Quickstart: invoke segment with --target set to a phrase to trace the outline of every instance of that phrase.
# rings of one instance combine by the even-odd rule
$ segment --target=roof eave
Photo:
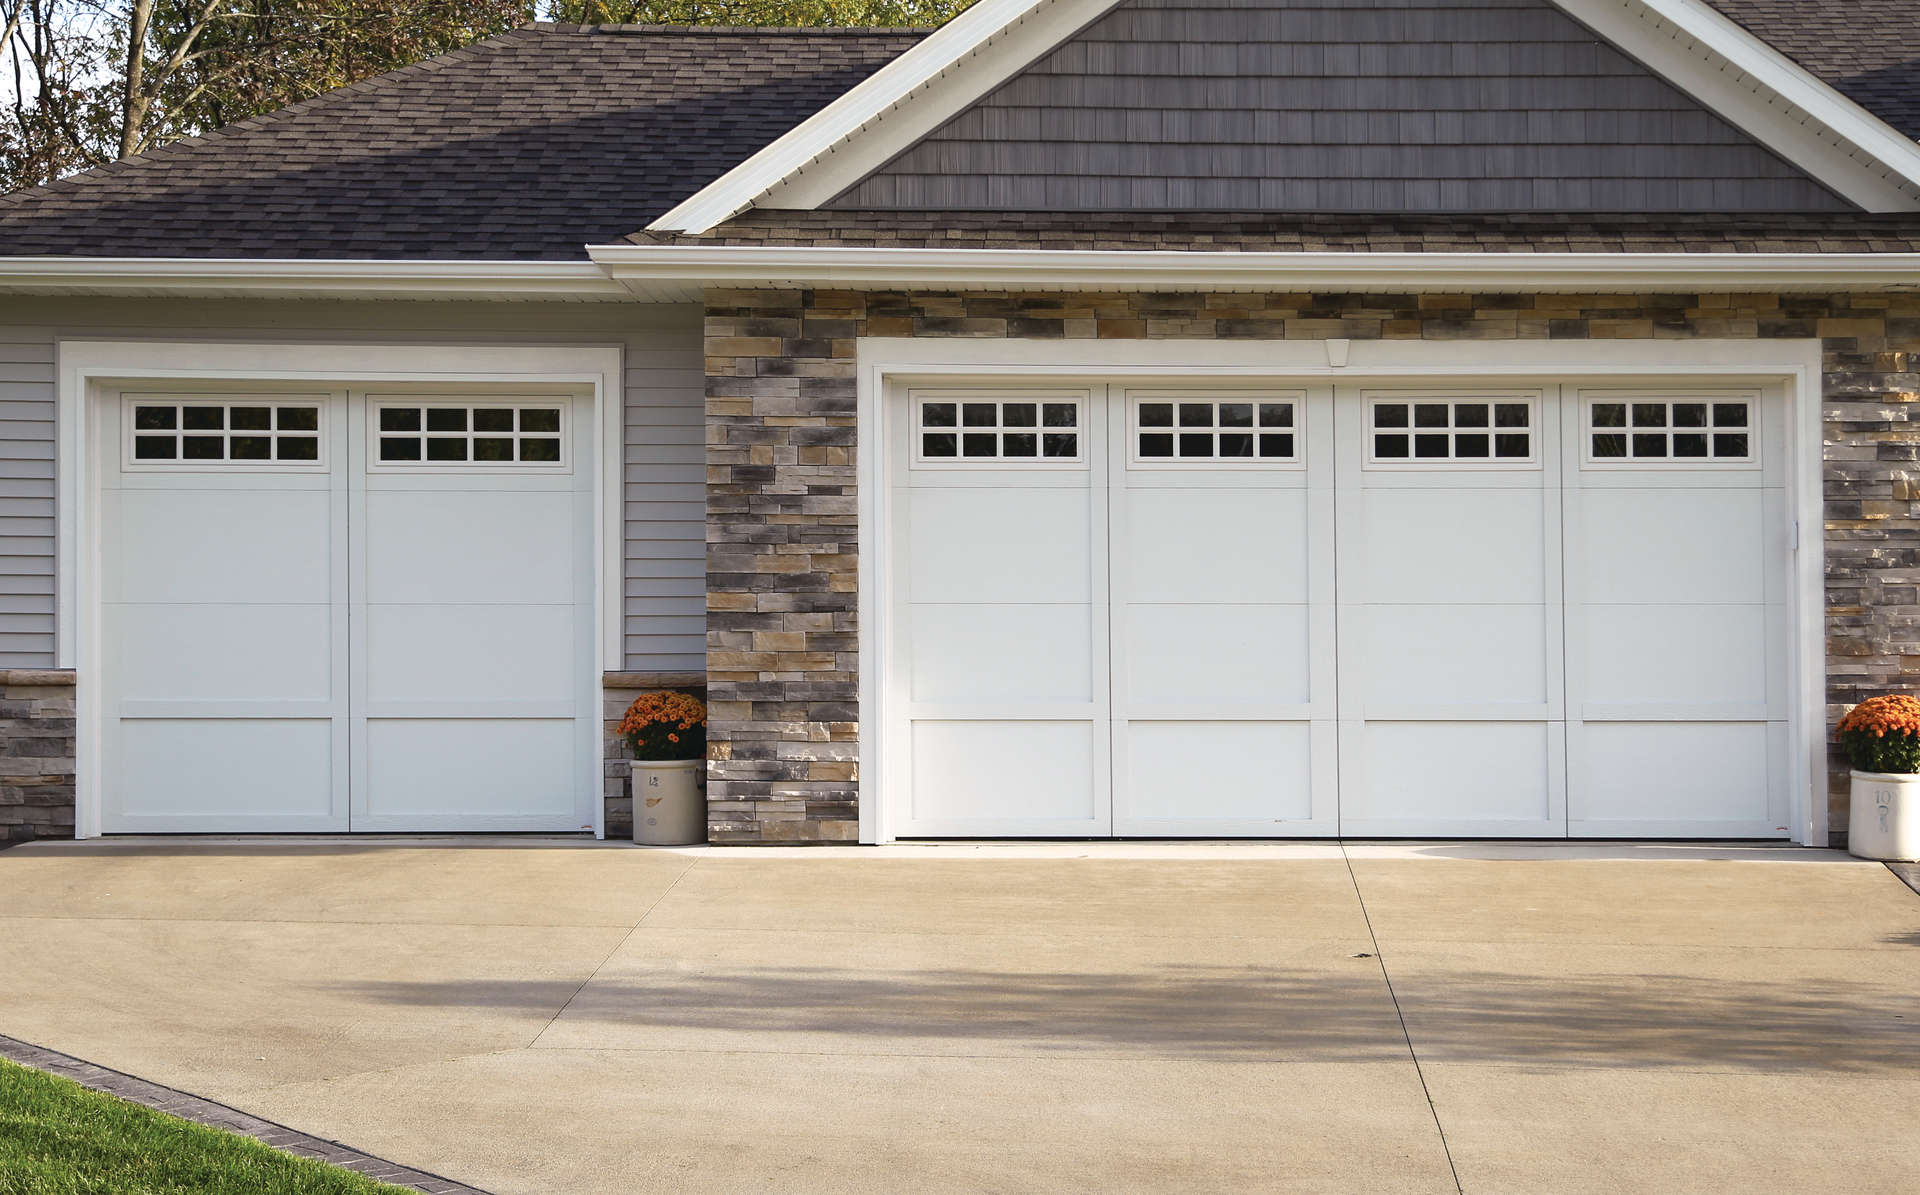
[[[1517,252],[1455,253],[1110,251],[1096,250],[736,246],[593,246],[588,253],[608,274],[643,295],[697,294],[705,289],[880,288],[1051,291],[1201,290],[1205,291],[1500,292],[1567,293],[1882,292],[1920,290],[1920,253],[1585,253]]]
[[[109,297],[292,298],[620,302],[633,302],[633,292],[591,261],[419,261],[88,257],[64,256],[0,256],[0,295],[76,295]]]

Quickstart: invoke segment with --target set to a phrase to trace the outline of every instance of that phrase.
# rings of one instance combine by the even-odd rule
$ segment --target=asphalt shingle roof
[[[1117,250],[1227,252],[1415,252],[1710,253],[1920,252],[1920,213],[1883,215],[1837,213],[1761,215],[1695,213],[1604,215],[1353,214],[1275,215],[1263,213],[790,211],[753,209],[698,235],[638,231],[624,240],[639,245]]]
[[[1707,0],[1713,6],[1802,67],[1907,136],[1920,140],[1920,0]]]
[[[289,108],[44,187],[0,198],[0,253],[178,257],[583,259],[585,243],[607,242],[644,226],[924,38],[926,30],[600,28],[544,25],[522,29]]]

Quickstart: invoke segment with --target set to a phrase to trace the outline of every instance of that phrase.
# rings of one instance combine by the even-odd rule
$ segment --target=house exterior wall
[[[846,841],[858,836],[857,569],[860,530],[855,523],[855,344],[860,337],[1001,337],[1057,339],[1695,339],[1818,338],[1823,360],[1829,722],[1866,695],[1920,690],[1920,430],[1913,426],[1920,397],[1920,295],[1524,295],[1050,294],[712,290],[707,296],[709,765],[710,828],[715,842]],[[1845,760],[1830,757],[1829,824],[1844,828],[1847,796]]]
[[[55,428],[57,343],[64,338],[314,341],[339,343],[620,344],[624,350],[624,667],[640,674],[697,674],[705,666],[700,312],[696,306],[456,302],[107,300],[35,298],[0,301],[0,669],[39,670],[55,668]],[[36,835],[73,833],[71,749],[63,772],[48,762],[33,793],[16,794],[14,781],[0,776],[0,832],[26,834],[13,814],[32,808]],[[0,759],[25,759],[46,747],[42,713],[0,715]],[[0,700],[13,704],[10,686]]]

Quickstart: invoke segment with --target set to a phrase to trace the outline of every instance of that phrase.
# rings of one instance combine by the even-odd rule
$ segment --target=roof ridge
[[[85,185],[165,160],[200,146],[258,130],[327,106],[348,96],[357,96],[392,81],[437,70],[453,62],[469,60],[541,31],[535,23],[529,23],[490,37],[351,83],[267,112],[238,120],[211,130],[171,140],[128,158],[119,159],[37,186],[0,195],[0,208],[16,206],[34,197],[62,191],[82,189]]]

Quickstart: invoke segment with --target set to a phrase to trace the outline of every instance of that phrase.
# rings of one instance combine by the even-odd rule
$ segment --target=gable
[[[1544,0],[1127,0],[824,206],[849,209],[1518,212],[1852,211],[1850,203]]]

